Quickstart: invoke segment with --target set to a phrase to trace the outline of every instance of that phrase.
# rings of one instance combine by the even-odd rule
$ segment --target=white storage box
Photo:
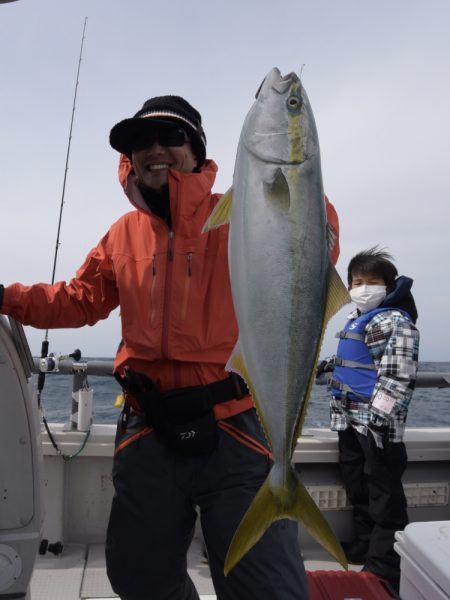
[[[419,522],[408,524],[403,532],[397,532],[395,536],[397,541],[394,545],[394,548],[401,558],[400,596],[402,600],[450,600],[450,521],[434,521],[432,522]]]

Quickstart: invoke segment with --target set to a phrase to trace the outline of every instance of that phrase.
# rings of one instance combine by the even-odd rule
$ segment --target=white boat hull
[[[107,524],[113,492],[111,476],[115,434],[115,426],[92,424],[86,444],[86,431],[66,430],[62,423],[50,423],[50,429],[58,447],[56,451],[47,433],[41,432],[27,368],[26,352],[12,333],[5,319],[0,318],[0,401],[2,412],[0,423],[0,525],[0,594],[15,594],[27,600],[95,600],[115,597],[106,575],[104,552]],[[449,491],[450,483],[450,427],[407,429],[405,439],[409,460],[403,479],[411,522],[450,521]],[[352,509],[348,502],[339,474],[337,436],[327,429],[308,429],[301,435],[293,458],[302,480],[341,540],[349,540],[353,537]],[[188,556],[189,572],[203,600],[211,600],[215,597],[207,562],[204,557],[201,532],[198,528]],[[300,529],[300,541],[307,570],[340,569],[306,532]],[[63,552],[56,557],[49,553],[35,559],[41,539],[48,540],[49,544],[63,543]]]

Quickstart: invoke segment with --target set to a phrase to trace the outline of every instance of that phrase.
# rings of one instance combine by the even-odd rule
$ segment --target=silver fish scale
[[[280,99],[280,93],[268,87],[264,99],[264,119],[258,118],[260,100],[256,101],[246,120],[239,145],[233,184],[233,206],[231,220],[229,253],[233,297],[240,333],[239,346],[256,395],[261,417],[272,445],[275,462],[285,470],[289,465],[294,432],[312,370],[322,327],[328,264],[326,241],[326,222],[317,135],[312,114],[304,90],[300,87],[302,99],[302,130],[295,131],[310,158],[300,164],[293,164],[285,159],[290,156],[286,102]],[[275,186],[274,194],[268,199],[267,191],[277,175],[279,168],[288,185]],[[270,154],[266,160],[263,153],[264,141],[270,148]],[[267,105],[273,100],[272,114]],[[265,129],[247,130],[255,126]],[[288,88],[285,100],[292,91]],[[298,87],[298,79],[292,82]],[[256,139],[256,147],[251,144]]]

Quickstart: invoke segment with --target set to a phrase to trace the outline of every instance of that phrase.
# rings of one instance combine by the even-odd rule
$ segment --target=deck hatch
[[[449,486],[448,482],[441,482],[428,483],[403,484],[408,507],[447,506],[449,502]],[[309,493],[317,505],[322,510],[343,510],[351,508],[344,487],[340,485],[323,485],[319,486],[312,485],[306,486]]]
[[[436,483],[428,483],[406,484],[404,486],[405,493],[409,507],[432,506],[447,506],[449,498],[449,484],[446,482],[438,482]]]

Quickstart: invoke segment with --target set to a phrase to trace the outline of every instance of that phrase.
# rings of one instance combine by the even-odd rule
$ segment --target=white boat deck
[[[92,544],[88,546],[80,545],[73,545],[64,547],[64,556],[61,558],[48,555],[38,558],[31,582],[31,600],[110,600],[118,598],[110,586],[106,573],[104,550],[104,544]],[[215,600],[216,596],[214,591],[207,561],[203,555],[201,538],[195,537],[188,555],[188,570],[200,596],[200,600]],[[321,550],[309,550],[309,555],[304,556],[306,570],[341,570],[343,569]],[[358,571],[361,567],[350,565],[350,569]]]

